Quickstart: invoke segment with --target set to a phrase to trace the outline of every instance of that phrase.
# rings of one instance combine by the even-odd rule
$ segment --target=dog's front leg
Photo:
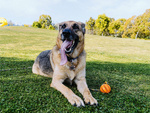
[[[84,103],[81,98],[74,94],[73,91],[61,83],[65,80],[60,79],[56,77],[55,76],[52,80],[52,82],[50,86],[61,92],[68,100],[71,104],[78,107],[83,106],[85,106]]]
[[[84,70],[78,74],[75,80],[76,85],[77,83],[77,88],[82,95],[83,95],[85,103],[87,104],[94,105],[98,105],[98,104],[97,100],[93,97],[87,85],[85,77],[85,70]]]

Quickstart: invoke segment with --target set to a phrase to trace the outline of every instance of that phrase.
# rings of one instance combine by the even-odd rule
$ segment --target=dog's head
[[[57,45],[61,50],[62,46],[62,44],[65,49],[65,53],[66,55],[71,57],[74,58],[78,56],[79,56],[79,54],[83,51],[84,47],[84,40],[85,28],[85,24],[80,22],[70,21],[65,21],[67,22],[63,22],[59,24],[59,32],[57,40]]]

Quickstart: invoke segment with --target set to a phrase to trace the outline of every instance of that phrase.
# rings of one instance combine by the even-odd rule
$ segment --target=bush
[[[32,23],[34,24],[32,26],[37,28],[41,28],[42,27],[40,23],[36,21]]]
[[[55,29],[51,24],[49,27],[49,30],[55,30]]]
[[[24,27],[29,27],[29,25],[25,24],[24,23]]]
[[[46,23],[43,23],[42,26],[43,29],[47,28],[46,27]]]

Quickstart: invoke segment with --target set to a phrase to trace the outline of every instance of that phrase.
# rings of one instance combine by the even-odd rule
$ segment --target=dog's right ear
[[[79,22],[81,26],[83,34],[84,35],[86,33],[85,24],[81,22]]]
[[[83,34],[87,33],[86,32],[85,25],[83,22],[81,25]]]

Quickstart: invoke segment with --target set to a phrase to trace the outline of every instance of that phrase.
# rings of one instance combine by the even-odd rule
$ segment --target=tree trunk
[[[140,30],[139,29],[136,35],[135,38],[136,40],[138,36]]]

